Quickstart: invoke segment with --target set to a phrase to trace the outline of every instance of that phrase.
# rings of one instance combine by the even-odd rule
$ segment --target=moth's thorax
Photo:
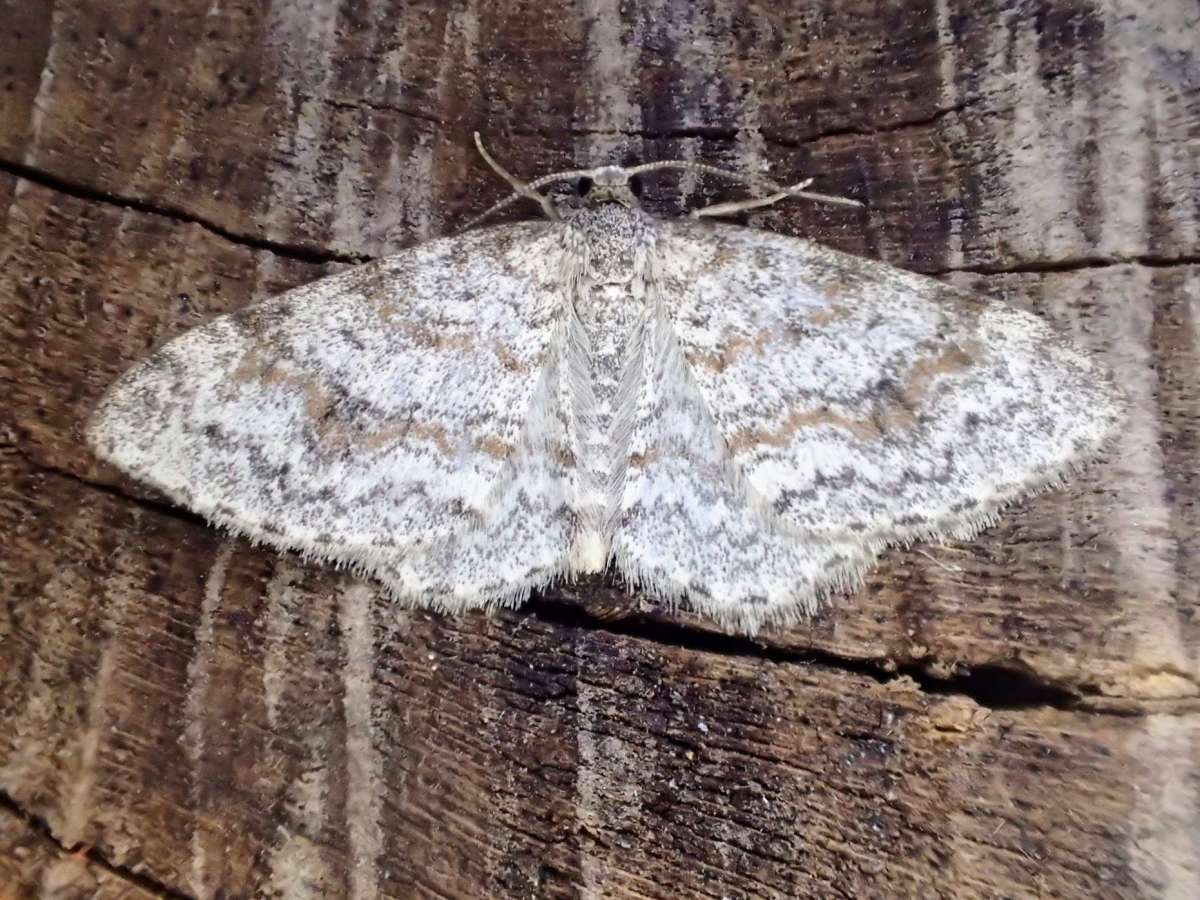
[[[625,284],[644,279],[648,254],[654,242],[653,219],[638,208],[630,208],[615,202],[605,202],[582,207],[568,219],[568,225],[584,250],[587,280],[593,284]]]

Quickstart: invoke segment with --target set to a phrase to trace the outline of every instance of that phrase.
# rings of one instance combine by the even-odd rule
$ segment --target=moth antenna
[[[782,188],[769,196],[714,204],[694,210],[689,215],[694,218],[724,216],[772,205],[788,198],[799,198],[854,207],[862,207],[863,203],[847,198],[803,190],[814,181],[810,178],[793,186]]]
[[[538,192],[533,186],[521,181],[510,173],[490,155],[483,143],[479,132],[475,130],[473,134],[476,148],[486,163],[504,180],[510,185],[514,193],[508,198],[495,204],[481,215],[474,218],[465,226],[464,230],[473,226],[484,219],[521,198],[531,199],[538,203],[547,217],[553,221],[560,218],[557,212],[546,196]]]
[[[475,144],[480,154],[490,167],[514,189],[512,194],[495,203],[486,210],[473,218],[463,226],[462,231],[468,230],[483,221],[521,199],[527,198],[536,201],[549,219],[558,220],[560,216],[547,197],[539,192],[541,188],[555,183],[593,174],[595,169],[582,169],[564,170],[542,176],[530,182],[522,182],[502,167],[489,153],[483,145],[480,134],[476,131],[474,135]]]
[[[769,179],[706,164],[682,160],[667,160],[630,167],[627,172],[632,175],[661,170],[677,170],[688,171],[703,175],[710,175],[753,187],[764,187],[774,192],[767,197],[750,198],[746,200],[714,204],[691,212],[691,217],[721,216],[771,205],[787,198],[800,198],[821,202],[852,207],[863,207],[864,203],[848,198],[803,190],[813,182],[811,178],[790,187],[783,186]]]

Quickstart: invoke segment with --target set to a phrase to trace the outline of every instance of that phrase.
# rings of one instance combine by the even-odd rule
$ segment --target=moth
[[[491,158],[476,135],[479,153],[514,190],[487,214],[527,197],[540,205],[544,219],[467,230],[303,286],[186,332],[134,367],[109,390],[88,426],[87,439],[100,457],[233,533],[367,573],[401,603],[447,611],[514,606],[553,581],[612,569],[669,608],[681,604],[737,632],[804,619],[832,591],[853,587],[887,545],[974,535],[1013,500],[1054,483],[1099,451],[1120,414],[1119,396],[1094,363],[1034,315],[960,292],[940,282],[800,239],[710,220],[792,197],[848,202],[807,192],[808,182],[664,221],[643,211],[632,187],[641,175],[670,168],[752,182],[745,175],[679,161],[565,171],[522,183]],[[577,189],[574,201],[554,200],[542,189],[566,182]]]

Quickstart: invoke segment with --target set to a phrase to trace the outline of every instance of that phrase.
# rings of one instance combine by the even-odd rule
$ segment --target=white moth
[[[1099,450],[1119,414],[1118,397],[1094,364],[1034,315],[969,296],[939,282],[791,237],[697,219],[806,195],[807,183],[747,201],[706,208],[683,220],[658,220],[640,209],[630,179],[652,169],[683,168],[749,181],[711,167],[672,162],[556,173],[525,185],[506,172],[479,149],[516,192],[489,213],[523,196],[540,202],[548,220],[494,226],[432,241],[213,320],[173,340],[119,379],[89,424],[88,439],[99,456],[232,532],[369,573],[403,603],[450,611],[511,606],[552,581],[612,568],[669,607],[679,603],[744,632],[809,616],[829,591],[855,585],[883,547],[926,538],[967,537],[991,522],[1002,505],[1056,481]],[[583,199],[556,205],[540,189],[574,180]]]

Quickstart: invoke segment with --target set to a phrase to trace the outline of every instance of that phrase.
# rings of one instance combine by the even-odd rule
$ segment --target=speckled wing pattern
[[[744,228],[682,220],[662,222],[642,212],[618,180],[606,186],[608,199],[561,211],[562,220],[501,226],[434,241],[217,319],[171,342],[116,383],[93,419],[88,438],[101,456],[234,532],[370,573],[403,602],[447,610],[513,605],[550,581],[613,567],[669,607],[682,603],[742,632],[805,618],[832,589],[854,585],[884,546],[924,538],[969,535],[988,523],[1005,503],[1053,482],[1098,451],[1120,412],[1114,391],[1092,363],[1035,316],[958,292],[938,282],[799,240]]]
[[[389,258],[321,280],[203,325],[170,342],[118,380],[93,418],[87,437],[100,456],[193,510],[241,535],[372,573],[403,600],[443,608],[516,602],[560,571],[575,524],[566,497],[572,477],[555,391],[559,378],[561,304],[557,264],[561,234],[547,222],[501,226],[430,242]]]
[[[854,538],[873,547],[931,537],[972,535],[1007,502],[1059,479],[1075,463],[1096,455],[1119,416],[1119,404],[1099,368],[1038,317],[998,303],[989,303],[934,280],[794,238],[743,228],[682,221],[664,224],[662,290],[688,364],[732,460],[759,506],[799,533]]]
[[[767,622],[793,621],[815,612],[818,599],[832,589],[853,586],[867,562],[867,549],[854,538],[790,532],[759,503],[719,430],[720,414],[711,409],[691,372],[667,307],[660,302],[646,335],[646,388],[633,430],[630,459],[614,536],[614,551],[618,567],[635,583],[673,604],[685,599],[689,606],[736,630],[752,632]]]
[[[789,237],[733,226],[678,220],[660,223],[655,244],[657,329],[646,354],[658,364],[647,368],[648,405],[639,421],[615,544],[619,566],[632,578],[669,600],[686,595],[693,607],[741,631],[804,618],[829,591],[856,583],[884,546],[925,538],[968,537],[991,522],[1005,503],[1051,484],[1099,452],[1121,412],[1114,391],[1090,359],[1067,345],[1047,324],[1031,314],[974,297],[930,279]]]

